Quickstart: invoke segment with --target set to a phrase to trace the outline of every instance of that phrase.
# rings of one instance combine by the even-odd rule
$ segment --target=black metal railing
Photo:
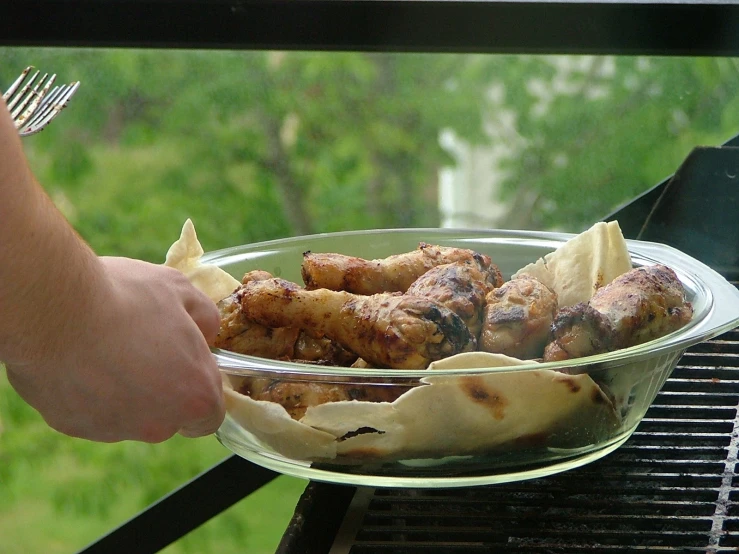
[[[232,455],[194,478],[80,551],[86,554],[141,554],[157,552],[174,542],[274,479],[278,474]]]

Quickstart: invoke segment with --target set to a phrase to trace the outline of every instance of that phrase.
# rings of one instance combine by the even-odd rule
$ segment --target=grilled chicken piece
[[[687,301],[684,288],[673,270],[662,265],[654,265],[634,269],[622,275],[596,292],[589,302],[577,304],[559,311],[552,326],[553,340],[546,348],[544,357],[546,361],[561,360],[586,356],[611,351],[636,345],[658,338],[680,328],[689,322],[693,313],[692,305]]]
[[[219,302],[218,307],[221,318],[220,329],[214,343],[215,347],[237,353],[275,359],[290,359],[294,357],[295,345],[301,329],[293,327],[271,328],[258,324],[244,315],[241,307],[240,288],[233,293]]]
[[[294,345],[299,333],[299,329],[274,329],[262,326],[244,316],[241,307],[240,288],[218,303],[220,318],[220,328],[214,344],[215,347],[238,353],[276,359],[288,359],[293,356]],[[242,283],[268,279],[272,277],[268,272],[257,270],[245,274]]]
[[[500,285],[499,280],[500,273],[489,268],[481,270],[479,265],[466,262],[455,262],[434,267],[419,277],[408,289],[405,294],[433,299],[448,308],[461,317],[476,339],[480,336],[481,327],[486,295],[495,287]]]
[[[253,270],[244,274],[241,283],[245,284],[249,282],[265,280],[275,277],[270,273],[263,270]]]
[[[308,407],[314,406],[330,402],[357,400],[367,402],[392,402],[412,386],[376,384],[372,386],[338,382],[318,382],[271,380],[263,378],[248,378],[243,381],[239,391],[255,400],[268,401],[279,403],[285,408],[293,419],[300,420],[305,414]]]
[[[242,286],[229,296],[218,303],[221,320],[220,328],[214,346],[233,352],[273,359],[307,362],[323,365],[350,366],[358,357],[327,338],[313,335],[296,327],[271,328],[257,323],[246,316],[242,311],[240,291],[244,284],[273,278],[270,273],[258,270],[245,274],[242,280]]]
[[[502,277],[497,267],[493,265],[490,257],[467,249],[430,245],[426,243],[420,243],[418,248],[411,252],[395,255],[382,259],[370,260],[333,253],[320,253],[304,252],[301,270],[306,289],[312,290],[321,288],[367,295],[385,292],[405,292],[416,279],[433,267],[458,261],[468,261],[477,265],[483,270],[489,269],[497,273],[497,277],[502,284]]]
[[[232,350],[229,347],[235,338],[242,334],[246,333],[254,335],[254,340],[259,341],[261,336],[267,334],[267,330],[253,329],[255,327],[260,327],[253,322],[244,317],[242,312],[239,292],[240,288],[237,289],[217,304],[220,316],[220,327],[215,346],[222,349]],[[269,279],[273,277],[270,273],[260,270],[247,272],[242,279],[242,284],[254,281]]]
[[[495,353],[499,353],[521,359],[532,359],[542,357],[545,347],[550,339],[550,328],[558,309],[557,294],[536,278],[527,275],[523,275],[507,282],[487,295],[479,346],[480,350]]]
[[[476,349],[476,341],[462,320],[450,310],[430,299],[398,294],[357,295],[346,292],[321,289],[308,291],[291,282],[277,278],[245,284],[240,290],[242,310],[246,317],[268,327],[296,326],[319,333],[335,341],[376,367],[415,369],[426,368],[430,362],[462,352]]]

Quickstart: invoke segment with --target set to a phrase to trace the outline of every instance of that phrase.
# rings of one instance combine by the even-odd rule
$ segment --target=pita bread
[[[422,385],[410,390],[391,403],[336,402],[310,407],[300,422],[337,437],[337,455],[342,458],[379,459],[383,460],[472,454],[504,447],[510,449],[537,446],[555,448],[575,448],[593,444],[613,433],[619,424],[614,405],[588,375],[567,375],[549,370],[527,370],[520,372],[513,371],[461,376],[430,376],[422,379]],[[505,367],[532,363],[494,354],[468,353],[437,362],[428,370],[441,369],[484,367]]]
[[[168,250],[164,264],[166,266],[174,268],[182,272],[196,288],[205,293],[213,302],[218,302],[233,292],[241,283],[231,275],[213,264],[203,264],[200,260],[205,252],[197,238],[194,226],[191,220],[187,219],[183,226],[180,237]]]
[[[537,261],[522,268],[513,274],[512,278],[525,274],[535,277],[554,290],[557,294],[560,308],[571,306],[590,299],[596,290],[609,283],[614,279],[633,268],[627,245],[617,221],[607,222],[599,222],[586,231],[574,237],[558,248]]]
[[[349,401],[328,403],[310,407],[300,421],[293,420],[282,406],[271,402],[257,401],[235,391],[239,378],[230,376],[224,383],[227,409],[230,417],[272,451],[295,460],[344,463],[442,457],[530,447],[578,448],[597,443],[612,434],[620,424],[615,407],[593,380],[587,375],[567,375],[549,370],[525,370],[462,376],[431,376],[421,379],[421,385],[405,393],[392,403]],[[469,353],[442,360],[429,370],[465,367],[502,367],[533,363],[496,354]]]

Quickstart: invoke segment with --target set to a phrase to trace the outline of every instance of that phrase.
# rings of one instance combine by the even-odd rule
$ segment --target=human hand
[[[9,382],[27,402],[39,411],[50,426],[65,434],[103,442],[111,442],[129,439],[159,443],[178,433],[192,437],[207,435],[215,431],[223,420],[224,412],[221,378],[208,346],[214,340],[219,328],[218,310],[213,302],[200,292],[177,270],[128,258],[102,257],[103,277],[99,283],[89,283],[94,300],[92,309],[70,313],[63,328],[55,330],[54,340],[37,346],[33,359],[27,362],[7,364]]]

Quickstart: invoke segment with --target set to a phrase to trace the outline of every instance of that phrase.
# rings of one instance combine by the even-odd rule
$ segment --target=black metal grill
[[[620,552],[660,553],[669,552],[739,552],[739,476],[735,475],[739,440],[739,328],[687,351],[631,439],[618,450],[605,458],[584,467],[547,478],[503,485],[462,489],[424,490],[359,488],[353,496],[329,554],[345,554],[442,552],[533,553]],[[289,548],[286,540],[282,552],[300,551]]]

